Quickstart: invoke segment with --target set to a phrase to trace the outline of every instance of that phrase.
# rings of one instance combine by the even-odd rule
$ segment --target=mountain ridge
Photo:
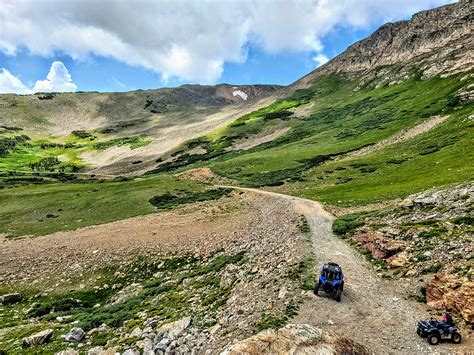
[[[447,75],[470,70],[474,67],[474,45],[472,39],[472,25],[474,18],[474,3],[470,0],[461,0],[460,2],[439,7],[434,9],[422,11],[413,15],[411,19],[385,24],[367,37],[351,45],[343,52],[322,66],[293,83],[292,86],[307,86],[319,76],[330,74],[355,75],[362,76],[365,82],[376,79],[379,85],[398,82],[411,76],[415,68],[422,71],[424,78],[436,75]],[[392,65],[401,65],[396,71],[384,68]]]

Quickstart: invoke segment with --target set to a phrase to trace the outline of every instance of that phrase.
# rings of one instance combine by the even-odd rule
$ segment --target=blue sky
[[[263,83],[287,85],[316,68],[318,64],[314,57],[330,59],[343,51],[352,43],[367,36],[385,22],[409,18],[414,12],[451,2],[447,0],[390,1],[344,0],[334,2],[323,0],[259,2],[252,1],[204,2],[199,7],[191,5],[190,1],[140,3],[134,8],[124,7],[124,2],[108,0],[110,9],[99,8],[93,0],[78,1],[60,2],[43,0],[46,19],[41,16],[35,2],[26,1],[19,6],[14,0],[5,0],[7,10],[0,13],[0,92],[30,93],[34,91],[122,91],[180,85],[186,83],[217,83],[248,84]],[[261,7],[262,2],[272,6]],[[24,21],[20,28],[19,21]]]

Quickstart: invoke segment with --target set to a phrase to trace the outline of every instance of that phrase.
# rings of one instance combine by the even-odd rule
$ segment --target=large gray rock
[[[260,354],[323,354],[327,355],[332,354],[369,354],[368,350],[363,346],[353,341],[348,338],[331,333],[325,332],[318,328],[305,324],[290,324],[278,330],[267,330],[228,347],[220,355]]]
[[[85,336],[85,332],[80,328],[72,328],[69,332],[65,337],[65,341],[70,342],[77,343],[81,342],[84,338]]]
[[[51,329],[47,329],[32,335],[23,339],[23,346],[25,346],[29,347],[36,346],[46,343],[51,339],[54,331]]]
[[[79,351],[78,351],[74,349],[69,348],[64,350],[55,353],[55,355],[78,355],[80,354]]]
[[[123,355],[140,355],[140,352],[138,350],[132,349],[128,349],[121,354]]]
[[[10,293],[12,294],[7,294],[0,296],[0,303],[3,304],[13,304],[21,301],[22,299],[22,298],[21,294],[17,293]]]
[[[88,350],[87,355],[115,355],[118,349],[118,347],[112,347],[105,349],[99,346],[98,346]]]
[[[162,326],[159,330],[161,332],[165,332],[168,334],[167,338],[172,338],[174,339],[179,337],[184,331],[184,330],[190,326],[192,319],[191,317],[186,317],[177,321],[166,324]]]

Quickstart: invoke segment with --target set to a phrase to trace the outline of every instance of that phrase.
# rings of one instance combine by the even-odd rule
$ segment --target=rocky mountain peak
[[[371,80],[376,78],[381,79],[383,83],[405,79],[413,74],[414,70],[420,70],[425,77],[441,74],[447,75],[472,69],[474,65],[474,43],[472,39],[474,10],[473,0],[465,0],[456,3],[417,13],[409,20],[385,24],[368,37],[352,45],[344,52],[323,66],[296,82],[301,85],[309,85],[317,76],[334,73],[350,76],[358,76]]]

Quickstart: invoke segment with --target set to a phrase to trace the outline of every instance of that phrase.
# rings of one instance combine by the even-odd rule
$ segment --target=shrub
[[[165,194],[152,197],[149,201],[152,205],[159,209],[166,210],[178,205],[205,201],[218,199],[225,196],[229,195],[232,191],[232,189],[226,188],[219,188],[217,189],[213,189],[201,192],[191,193],[185,195]]]
[[[364,225],[363,216],[359,214],[352,214],[337,218],[334,222],[332,227],[335,234],[342,236]]]
[[[293,101],[302,101],[302,103],[303,103],[307,102],[313,98],[315,94],[313,90],[309,89],[297,89],[288,99],[288,100]]]
[[[60,162],[58,158],[54,156],[55,157],[47,157],[40,160],[38,162],[30,163],[29,166],[32,170],[50,170],[54,167],[60,164]]]
[[[270,112],[265,114],[264,116],[264,120],[285,119],[289,117],[289,116],[293,115],[293,112],[286,110],[282,110],[280,111]]]
[[[82,130],[74,130],[76,131],[72,131],[71,134],[78,138],[83,139],[95,139],[95,137],[92,133]]]
[[[307,219],[305,216],[301,216],[300,219],[298,226],[301,232],[304,233],[309,233],[310,231],[310,227]]]
[[[465,224],[471,226],[474,224],[474,217],[472,216],[470,216],[466,215],[468,216],[463,216],[457,217],[452,220],[453,223],[459,225]]]

